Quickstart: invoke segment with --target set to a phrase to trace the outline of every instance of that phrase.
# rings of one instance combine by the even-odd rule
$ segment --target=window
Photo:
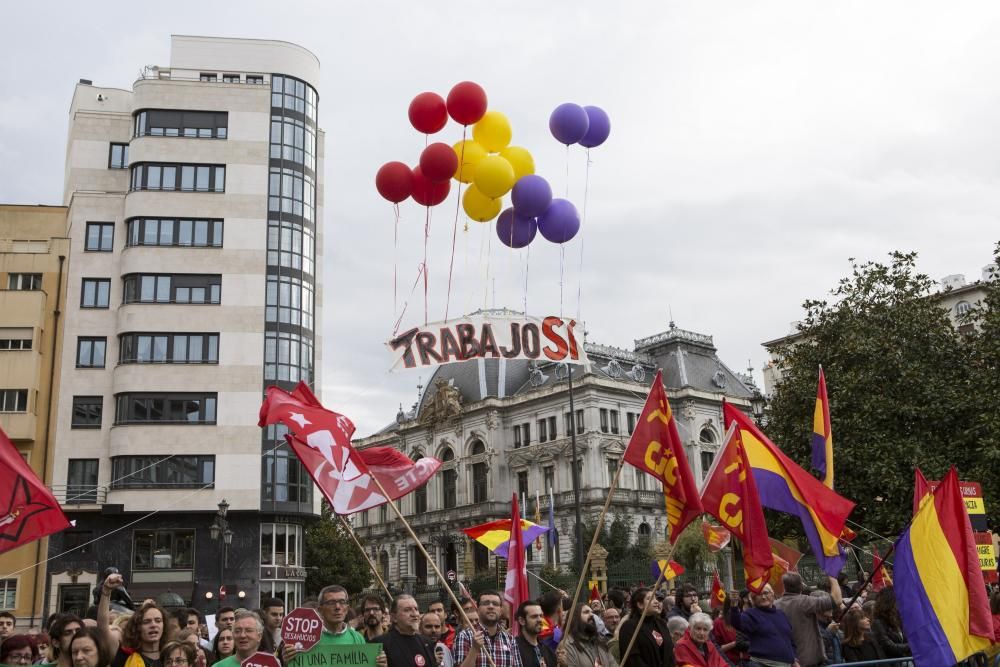
[[[266,380],[277,380],[293,382],[304,381],[311,383],[313,379],[314,363],[313,343],[310,337],[302,334],[282,331],[265,331],[264,376]]]
[[[113,169],[124,169],[128,168],[128,163],[129,145],[126,143],[111,143],[109,150],[109,159],[108,168]]]
[[[269,265],[286,267],[302,271],[311,275],[314,274],[314,262],[315,250],[314,232],[309,228],[299,224],[272,219],[268,223],[268,248],[267,261]]]
[[[278,523],[261,523],[261,566],[299,566],[303,565],[302,556],[303,534],[301,525]]]
[[[282,439],[279,446],[262,459],[263,481],[263,496],[265,501],[270,502],[293,503],[311,503],[311,495],[312,481],[295,456],[288,448]],[[274,439],[265,441],[269,449],[279,443]]]
[[[450,509],[456,507],[457,503],[457,472],[453,469],[446,469],[441,472],[442,482],[442,504],[444,509]]]
[[[15,609],[17,605],[16,596],[17,578],[9,578],[7,579],[0,579],[0,609],[9,610]]]
[[[531,434],[530,423],[525,423],[521,426],[523,446],[525,447],[530,446],[531,442]]]
[[[318,97],[313,88],[302,81],[291,77],[275,75],[271,77],[272,110],[278,108],[294,111],[304,115],[315,122]]]
[[[91,589],[89,585],[85,584],[60,584],[58,587],[58,603],[57,608],[60,613],[72,613],[82,618],[91,605]]]
[[[573,431],[573,420],[572,413],[566,412],[564,415],[564,431],[568,437]]]
[[[517,476],[518,494],[519,498],[524,499],[528,497],[529,493],[529,475],[528,471],[518,471]],[[525,507],[522,511],[526,511]]]
[[[130,218],[126,225],[126,247],[146,246],[223,247],[223,219],[161,218]]]
[[[155,489],[202,488],[214,484],[215,457],[211,455],[207,456],[183,455],[163,456],[147,456],[120,456],[112,458],[112,489]]]
[[[103,397],[99,396],[73,396],[73,406],[71,428],[100,428],[102,423]]]
[[[627,412],[627,422],[628,434],[631,435],[635,428],[637,421],[638,414],[631,412]]]
[[[0,351],[9,350],[32,350],[32,345],[33,329],[26,327],[13,327],[9,328],[0,328]]]
[[[648,540],[651,536],[651,528],[649,524],[645,522],[639,524],[637,532],[640,540],[644,539]]]
[[[221,275],[185,274],[129,274],[124,277],[124,303],[174,303],[197,304],[219,304],[221,299]]]
[[[78,337],[77,357],[76,368],[105,368],[105,359],[107,339],[103,337]]]
[[[194,364],[218,363],[219,355],[219,333],[194,333],[182,334],[160,333],[127,333],[120,335],[119,356],[119,363],[161,363]]]
[[[314,220],[314,194],[315,190],[313,177],[291,168],[270,167],[268,210],[272,213],[282,213],[294,216],[299,216],[308,221]]]
[[[426,483],[413,492],[414,502],[414,510],[415,514],[423,514],[428,511],[427,496],[427,492]]]
[[[613,481],[618,468],[618,462],[614,459],[607,459],[607,468],[608,476],[607,483],[610,487],[612,481]]]
[[[548,417],[548,426],[549,436],[550,440],[555,440],[557,436],[556,421],[556,416]]]
[[[545,466],[543,469],[543,482],[544,492],[554,491],[554,466]]]
[[[702,444],[715,444],[716,440],[714,432],[709,428],[705,428],[700,431],[699,438],[699,442]]]
[[[198,164],[139,163],[131,166],[131,191],[148,190],[152,191],[225,192],[225,165]]]
[[[92,504],[97,502],[98,481],[99,459],[69,459],[68,466],[66,497],[66,504]]]
[[[217,74],[213,73],[200,73],[200,81],[205,82],[217,82]]]
[[[470,455],[473,456],[484,454],[486,450],[485,444],[481,440],[477,439],[472,444],[470,451]]]
[[[647,491],[647,474],[638,469],[635,469],[635,486],[637,490],[642,491]]]
[[[272,115],[271,121],[270,146],[270,157],[275,160],[297,163],[315,172],[316,164],[316,136],[313,124],[287,115]]]
[[[617,434],[620,432],[619,425],[619,414],[618,410],[610,410],[610,429],[612,434]]]
[[[116,394],[116,424],[168,423],[189,424],[216,424],[216,414],[217,394],[191,393],[161,394],[133,393]]]
[[[110,279],[101,278],[101,279],[85,278],[82,280],[81,301],[81,308],[109,308],[110,283]]]
[[[135,113],[134,130],[135,136],[154,136],[200,138],[214,138],[223,139],[227,138],[228,112],[169,110],[144,109]]]
[[[539,442],[542,443],[547,442],[548,438],[547,420],[543,418],[538,420],[538,432]]]
[[[609,433],[609,419],[608,410],[605,408],[600,408],[599,415],[600,413],[600,431],[603,433]]]
[[[63,553],[72,551],[76,556],[92,554],[91,543],[94,538],[93,531],[87,530],[67,530],[63,532]]]
[[[223,74],[223,83],[240,83],[240,74]]]
[[[516,425],[513,427],[514,435],[514,448],[516,449],[522,447],[522,442],[521,429],[520,425]]]
[[[584,433],[585,427],[584,414],[584,410],[581,409],[576,411],[577,430],[577,434],[581,434]]]
[[[138,530],[134,532],[133,555],[133,569],[138,570],[169,569],[192,569],[194,549],[195,534],[193,530]]]
[[[26,412],[28,403],[28,389],[0,389],[0,412]]]
[[[384,504],[379,507],[379,523],[384,524],[388,523],[388,508],[386,504]]]
[[[86,232],[85,251],[111,252],[113,248],[114,223],[94,222],[87,222],[86,227]]]
[[[267,280],[265,299],[265,322],[296,325],[311,330],[313,326],[314,300],[314,292],[312,283],[308,280],[304,281],[297,277],[285,275],[268,275]]]
[[[701,467],[701,477],[703,481],[706,478],[714,460],[715,453],[711,451],[700,451]]]
[[[246,75],[246,83],[254,85],[264,85],[264,75]]]
[[[972,304],[966,301],[959,301],[954,308],[956,317],[962,317],[968,314],[972,309]]]
[[[262,606],[265,601],[273,598],[281,600],[284,604],[286,610],[294,609],[300,606],[304,600],[304,583],[300,580],[285,579],[265,580],[261,579],[259,583],[260,598],[257,607]]]
[[[8,279],[8,290],[33,291],[42,289],[42,273],[10,273]]]

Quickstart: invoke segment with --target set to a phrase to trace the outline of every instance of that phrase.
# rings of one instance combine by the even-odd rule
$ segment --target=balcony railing
[[[107,496],[107,487],[103,486],[79,485],[54,485],[49,487],[55,498],[61,505],[72,506],[102,505],[106,502]]]

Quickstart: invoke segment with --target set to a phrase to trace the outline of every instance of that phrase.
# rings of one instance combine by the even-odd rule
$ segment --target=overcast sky
[[[588,340],[632,349],[633,340],[665,330],[670,308],[677,326],[713,335],[721,357],[732,368],[761,367],[766,357],[760,343],[787,333],[806,298],[821,298],[849,269],[848,258],[883,259],[891,249],[919,251],[919,267],[934,278],[957,272],[976,280],[1000,237],[1000,78],[1000,4],[993,2],[676,2],[325,2],[175,2],[155,7],[138,3],[18,3],[5,5],[0,37],[5,57],[0,62],[0,202],[60,204],[68,109],[75,82],[82,76],[98,85],[129,88],[145,64],[169,65],[170,33],[281,39],[313,50],[322,63],[320,125],[327,131],[322,390],[326,405],[350,416],[364,435],[392,420],[401,401],[408,407],[416,397],[417,370],[390,375],[384,342],[393,330],[393,271],[397,265],[400,300],[411,297],[403,326],[423,323],[423,289],[410,293],[422,255],[424,209],[403,204],[398,253],[393,250],[393,208],[374,191],[374,173],[388,159],[416,164],[425,139],[409,126],[405,110],[414,95],[428,89],[444,95],[459,80],[476,80],[513,125],[514,141],[534,153],[538,173],[583,209],[586,157],[579,146],[568,152],[548,134],[548,114],[562,101],[600,105],[611,115],[612,137],[591,154],[586,220],[579,236],[563,250],[538,237],[528,253],[499,247],[492,227],[459,219],[451,297],[451,315],[487,306],[510,306],[540,316],[560,313],[560,274],[563,278],[562,313],[576,316],[580,291]],[[443,319],[456,206],[453,195],[432,213],[429,244],[430,321]],[[434,138],[452,143],[462,137],[453,121]]]

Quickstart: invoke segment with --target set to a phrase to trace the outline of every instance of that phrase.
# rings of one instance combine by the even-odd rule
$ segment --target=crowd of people
[[[722,607],[706,612],[697,589],[687,584],[670,591],[638,587],[631,590],[613,589],[574,608],[566,592],[552,590],[511,610],[498,591],[486,590],[447,612],[444,602],[434,601],[422,610],[413,595],[397,594],[388,605],[378,595],[366,595],[353,607],[347,589],[330,584],[303,605],[315,608],[324,623],[319,646],[381,643],[375,667],[801,667],[815,667],[845,662],[900,658],[910,655],[891,585],[870,597],[863,591],[856,596],[845,579],[829,579],[815,590],[809,590],[796,572],[782,576],[783,593],[777,597],[769,584],[759,593],[730,591]],[[130,613],[113,610],[110,599],[123,582],[120,574],[111,574],[102,582],[97,605],[83,618],[66,613],[50,616],[42,634],[18,634],[14,615],[0,611],[0,665],[50,664],[59,667],[236,667],[258,651],[274,654],[286,666],[299,652],[281,641],[281,625],[286,610],[281,599],[265,600],[258,610],[223,607],[215,611],[215,632],[209,634],[205,617],[195,609],[166,610],[150,599]],[[990,596],[995,628],[1000,634],[1000,591]]]

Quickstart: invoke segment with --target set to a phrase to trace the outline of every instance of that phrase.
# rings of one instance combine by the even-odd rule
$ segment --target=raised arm
[[[122,575],[117,574],[110,574],[102,583],[101,593],[98,605],[97,616],[98,629],[102,634],[106,643],[109,648],[112,655],[117,653],[119,646],[119,642],[116,636],[110,632],[110,598],[112,591],[123,585],[124,581]]]

